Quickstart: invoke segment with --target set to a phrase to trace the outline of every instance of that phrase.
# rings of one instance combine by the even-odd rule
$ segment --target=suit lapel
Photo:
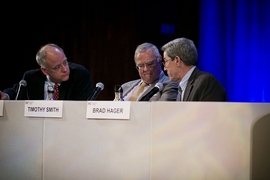
[[[196,67],[192,73],[189,79],[188,78],[188,82],[184,93],[183,101],[187,101],[190,95],[193,88],[193,84],[195,80],[194,80],[197,75],[197,74],[199,71],[200,70]]]
[[[130,90],[131,92],[133,88],[139,84],[141,80],[139,79],[140,80],[136,80],[128,86],[126,87],[126,91],[124,92],[123,97],[127,95],[129,92],[130,94]]]
[[[187,101],[188,98],[193,88],[193,81],[195,80],[191,80],[190,82],[189,80],[184,93],[183,101]]]
[[[68,87],[68,83],[70,82],[65,81],[64,83],[63,81],[59,87],[59,99],[62,100],[60,99],[65,99],[66,93],[67,95],[67,91],[69,88]]]
[[[31,94],[31,98],[30,96],[29,99],[43,99],[44,101],[44,85],[46,78],[46,76],[40,71],[39,70],[37,74],[36,72],[36,76],[34,80],[33,86],[35,86],[35,88],[29,88],[28,92],[29,91],[32,91],[27,95]]]

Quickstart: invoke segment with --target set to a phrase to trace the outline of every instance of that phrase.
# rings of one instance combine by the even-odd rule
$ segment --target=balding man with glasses
[[[162,67],[162,57],[157,47],[150,43],[146,42],[137,46],[134,57],[135,62],[135,66],[139,73],[140,79],[133,80],[125,83],[121,86],[123,90],[123,99],[126,101],[141,101],[144,96],[149,94],[149,93],[158,83],[162,83],[163,86],[162,90],[153,95],[148,101],[174,101],[177,99],[178,89],[178,84],[170,81],[169,77],[163,72]]]
[[[21,89],[21,82],[18,84],[16,84],[12,87],[5,89],[2,93],[0,90],[0,100],[78,100],[87,100],[93,91],[91,78],[90,73],[85,67],[79,64],[68,62],[67,58],[62,48],[55,44],[50,43],[46,44],[39,49],[36,55],[36,61],[41,68],[27,70],[23,75],[23,83],[22,85],[26,88]]]

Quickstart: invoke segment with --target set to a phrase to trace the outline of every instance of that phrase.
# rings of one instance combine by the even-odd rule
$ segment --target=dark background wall
[[[35,68],[39,68],[35,60],[36,53],[41,46],[47,43],[56,43],[64,49],[69,61],[79,63],[85,66],[91,73],[94,88],[97,82],[103,82],[105,86],[104,90],[99,94],[97,100],[112,100],[114,96],[113,86],[117,84],[121,84],[127,81],[139,78],[134,62],[134,52],[137,45],[144,42],[150,42],[155,44],[159,48],[168,41],[178,37],[187,37],[193,39],[196,45],[198,45],[199,24],[199,1],[169,0],[162,0],[150,2],[139,0],[133,0],[121,2],[117,2],[113,1],[109,2],[96,1],[92,2],[88,1],[77,0],[72,2],[67,1],[60,3],[52,1],[38,2],[31,4],[9,2],[4,8],[6,11],[1,13],[2,43],[1,51],[0,76],[1,77],[0,90],[7,88],[20,81],[24,72],[29,69]],[[161,28],[162,24],[167,24],[175,27],[174,31],[170,34],[164,34]]]

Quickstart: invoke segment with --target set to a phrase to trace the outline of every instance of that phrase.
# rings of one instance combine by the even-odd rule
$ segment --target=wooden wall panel
[[[16,16],[8,17],[10,15],[5,15],[1,16],[3,41],[2,56],[0,74],[1,78],[0,91],[20,81],[24,72],[29,69],[35,68],[39,68],[35,60],[35,56],[38,49],[43,45],[49,42],[58,44],[64,49],[69,61],[72,61],[84,65],[91,73],[94,88],[97,82],[103,82],[105,86],[104,90],[98,95],[97,100],[110,100],[114,98],[114,93],[113,89],[114,85],[123,83],[127,81],[139,78],[134,62],[134,52],[137,45],[144,42],[150,42],[155,44],[159,48],[166,42],[176,37],[185,36],[193,39],[197,41],[199,13],[199,1],[189,2],[173,0],[169,1],[161,0],[152,3],[139,0],[133,0],[125,2],[107,2],[105,6],[103,2],[95,2],[89,3],[82,0],[66,2],[64,4],[48,1],[44,4],[37,3],[28,7],[27,4],[23,4],[25,8],[16,8],[13,6],[9,10],[9,14],[16,14]],[[169,35],[159,33],[161,23],[171,23],[176,25],[176,29],[175,34]],[[7,77],[7,73],[11,75]]]

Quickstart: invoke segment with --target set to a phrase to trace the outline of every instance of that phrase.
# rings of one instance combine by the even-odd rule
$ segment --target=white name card
[[[87,101],[87,107],[86,118],[103,119],[130,119],[130,101]]]
[[[0,116],[3,116],[3,108],[4,100],[0,100]]]
[[[25,107],[24,116],[37,117],[62,117],[63,107],[63,101],[49,101],[45,100],[37,101],[27,101],[29,100],[25,101]]]

